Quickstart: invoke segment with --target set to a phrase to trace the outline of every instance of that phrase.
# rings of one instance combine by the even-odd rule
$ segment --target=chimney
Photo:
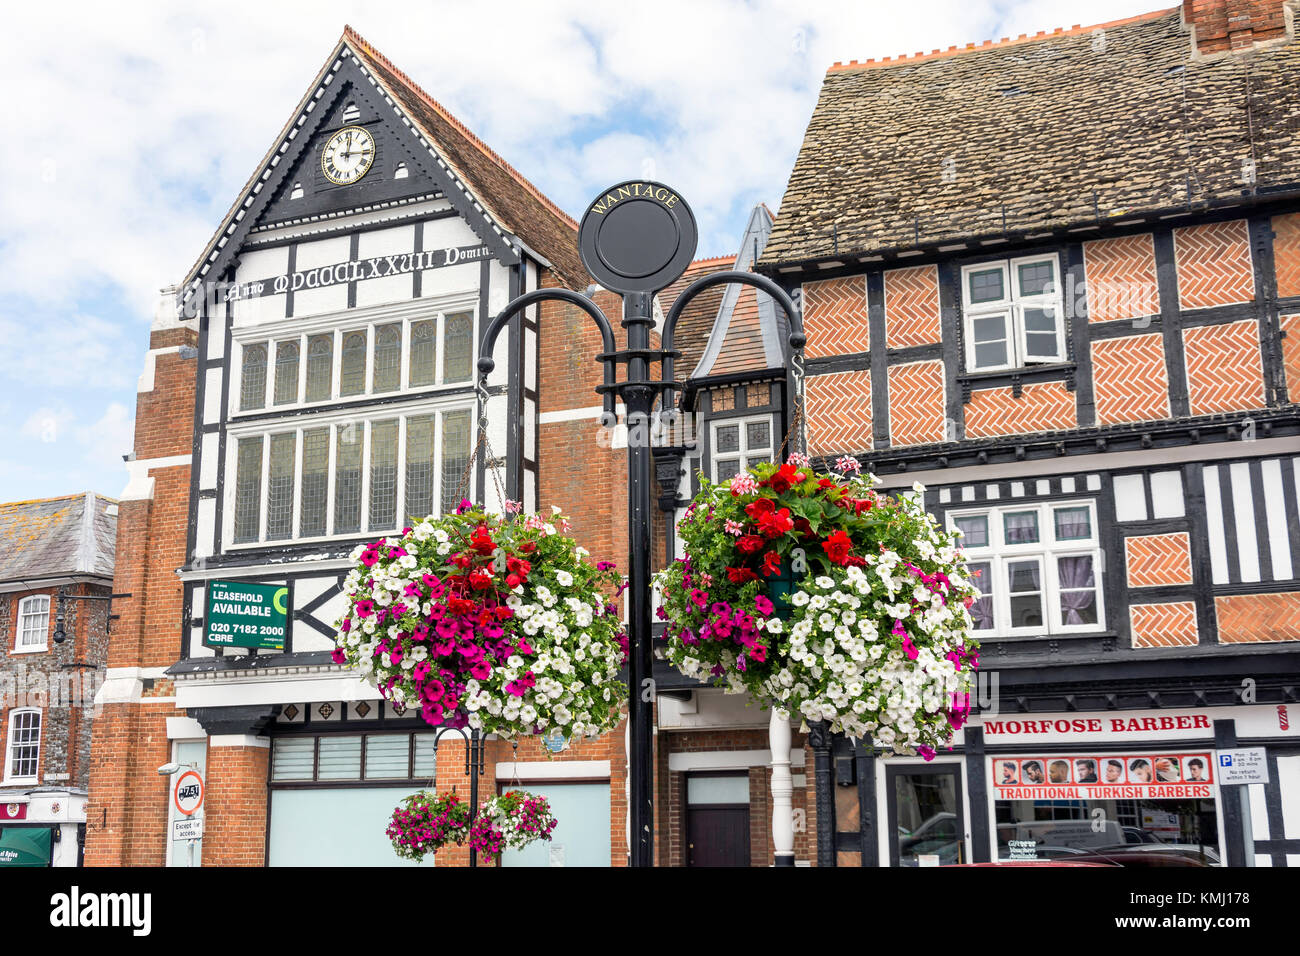
[[[1182,0],[1182,18],[1185,25],[1192,28],[1195,47],[1200,54],[1209,54],[1253,48],[1254,43],[1285,37],[1287,28],[1284,0]]]

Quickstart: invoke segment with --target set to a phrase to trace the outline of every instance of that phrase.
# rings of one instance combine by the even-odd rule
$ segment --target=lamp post
[[[785,311],[792,326],[789,341],[793,351],[801,354],[804,340],[799,312],[789,295],[771,279],[735,270],[711,274],[692,282],[669,308],[658,348],[651,348],[654,294],[682,276],[694,256],[698,232],[692,211],[676,191],[658,182],[630,181],[611,187],[590,204],[579,229],[579,247],[584,265],[601,286],[622,296],[622,325],[627,331],[627,348],[617,352],[612,326],[589,296],[563,289],[540,289],[515,298],[495,316],[485,331],[478,361],[480,395],[485,394],[487,378],[496,366],[492,354],[496,339],[508,322],[525,308],[544,301],[560,301],[586,311],[601,332],[603,351],[594,358],[603,364],[603,384],[596,389],[603,397],[603,426],[612,427],[616,422],[615,396],[623,398],[628,429],[629,603],[630,642],[629,677],[629,790],[632,866],[653,866],[653,792],[652,707],[655,697],[652,667],[650,590],[652,482],[650,420],[656,400],[662,395],[665,410],[674,402],[673,360],[681,355],[673,349],[675,327],[686,305],[700,293],[717,285],[735,283],[753,286],[772,297]],[[662,378],[651,377],[651,365],[660,363]],[[616,372],[619,365],[627,366],[622,381]]]

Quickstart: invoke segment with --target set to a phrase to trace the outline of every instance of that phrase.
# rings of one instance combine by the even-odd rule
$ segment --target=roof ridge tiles
[[[472,144],[498,165],[549,209],[576,230],[579,226],[575,219],[556,204],[498,153],[488,145],[457,117],[428,93],[348,24],[344,26],[343,41],[359,46],[366,55],[373,58],[400,79],[422,100],[469,139]]]
[[[1112,27],[1137,23],[1165,16],[1180,8],[1171,7],[1129,17],[1087,26],[1074,25],[1067,29],[1058,27],[1051,31],[1039,31],[1033,35],[1023,33],[1014,39],[1005,36],[999,40],[985,40],[981,43],[970,42],[962,46],[954,45],[945,50],[936,49],[929,53],[919,51],[912,55],[902,54],[894,57],[870,58],[865,60],[837,61],[828,69],[827,73],[894,66],[949,57],[968,52],[977,52],[1005,46],[1011,46],[1043,39],[1078,35]]]

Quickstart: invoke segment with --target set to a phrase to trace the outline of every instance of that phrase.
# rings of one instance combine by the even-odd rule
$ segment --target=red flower
[[[852,542],[843,530],[837,530],[823,542],[822,547],[832,562],[843,565],[852,546]]]
[[[796,466],[789,464],[785,464],[763,484],[770,486],[775,493],[781,494],[789,490],[792,485],[800,483],[804,480],[805,476],[799,473]]]
[[[748,568],[738,568],[728,567],[726,571],[729,581],[734,584],[743,584],[749,581],[757,579],[757,574],[752,570]]]
[[[518,577],[520,583],[526,581],[530,572],[532,563],[511,557],[507,559],[507,568],[512,576]]]
[[[806,538],[815,536],[807,519],[802,517],[794,518],[794,530],[802,537]]]
[[[756,535],[745,535],[737,540],[737,546],[743,552],[749,554],[755,553],[765,547],[765,542],[763,538]]]
[[[447,599],[447,605],[449,609],[453,614],[462,615],[467,614],[474,610],[476,606],[474,602],[461,598],[452,596]]]
[[[525,554],[530,554],[537,549],[536,543],[531,541],[524,541],[518,545],[518,550]]]
[[[482,555],[490,555],[496,548],[496,544],[492,540],[486,526],[480,525],[475,530],[470,540],[471,547],[478,553]]]
[[[770,539],[783,535],[793,529],[794,523],[787,508],[783,508],[776,512],[764,514],[758,519],[759,529],[763,535]]]
[[[764,576],[772,576],[779,575],[780,571],[780,559],[778,554],[774,551],[768,551],[764,556],[762,571]]]
[[[746,506],[744,510],[750,518],[756,521],[760,521],[763,515],[770,514],[775,511],[775,504],[771,499],[765,498],[758,498],[753,502]]]
[[[492,586],[492,577],[487,571],[479,570],[472,572],[469,576],[469,585],[475,590],[486,590]]]

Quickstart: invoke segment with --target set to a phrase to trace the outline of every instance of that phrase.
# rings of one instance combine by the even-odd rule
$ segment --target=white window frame
[[[15,620],[15,633],[13,649],[14,654],[48,652],[51,600],[49,595],[30,595],[19,600]],[[25,619],[37,615],[43,615],[45,619],[45,627],[39,644],[23,642],[25,628]],[[32,610],[29,605],[44,603],[44,610]]]
[[[1065,335],[1065,321],[1060,259],[1056,252],[1002,260],[994,260],[963,266],[961,272],[961,295],[967,372],[988,372],[1029,367],[1035,365],[1066,362]],[[1007,363],[977,367],[974,336],[974,319],[1000,314],[1007,315]],[[1027,358],[1027,332],[1024,319],[1025,309],[1050,309],[1056,317],[1056,352],[1054,356]],[[1053,266],[1055,278],[1051,291],[1034,295],[1023,295],[1020,290],[1019,267],[1049,261]],[[996,270],[1002,271],[1004,296],[996,301],[971,303],[969,280],[972,273]]]
[[[405,517],[406,441],[407,419],[434,415],[434,477],[433,500],[435,506],[441,501],[442,489],[441,455],[445,414],[468,410],[471,424],[470,451],[472,455],[477,425],[474,402],[458,396],[436,404],[426,402],[370,408],[361,413],[342,411],[314,416],[291,423],[250,423],[228,429],[224,502],[223,539],[230,550],[261,548],[297,542],[325,542],[333,540],[348,540],[375,534],[400,532]],[[397,452],[396,521],[392,527],[369,529],[369,485],[372,423],[393,420],[398,420]],[[302,503],[301,494],[304,445],[303,432],[326,427],[330,428],[326,510],[326,534],[304,537],[300,536]],[[361,490],[361,530],[339,534],[334,533],[337,456],[337,428],[354,424],[362,433]],[[295,434],[293,498],[293,530],[289,537],[268,540],[270,460],[270,441],[273,436],[287,433]],[[238,543],[234,541],[237,488],[238,444],[241,439],[256,439],[262,439],[261,489],[257,540]],[[472,468],[466,497],[475,498],[476,476]]]
[[[746,461],[754,454],[766,452],[769,461],[774,460],[775,447],[773,415],[768,413],[754,416],[743,416],[720,418],[710,422],[710,473],[714,481],[718,481],[718,466],[720,458],[738,458],[740,462],[740,475],[747,471]],[[717,435],[719,428],[732,426],[739,425],[740,446],[736,452],[721,453],[718,450]],[[765,448],[750,449],[748,443],[748,424],[764,422],[768,425],[769,442]]]
[[[476,372],[475,361],[481,321],[478,308],[478,292],[420,299],[375,309],[357,309],[315,317],[237,327],[233,330],[230,366],[227,372],[231,379],[229,414],[231,420],[285,413],[339,403],[361,401],[371,397],[387,399],[409,393],[425,394],[431,391],[473,387]],[[379,393],[373,392],[373,370],[377,327],[400,324],[401,345],[398,389]],[[437,321],[435,384],[412,387],[408,384],[412,325],[432,318]],[[469,377],[455,382],[446,381],[446,327],[448,317],[466,313],[471,317],[471,356]],[[306,402],[306,382],[309,339],[325,333],[333,336],[331,388],[328,399]],[[341,395],[342,347],[344,336],[358,330],[367,333],[364,391],[347,396]],[[268,351],[264,401],[260,408],[241,410],[244,348],[264,344]],[[294,403],[274,404],[277,345],[293,339],[299,344],[297,395]]]
[[[41,758],[41,746],[44,730],[43,712],[38,708],[16,708],[10,711],[7,723],[4,771],[4,784],[33,784],[39,782]],[[16,734],[19,717],[34,714],[36,718],[36,772],[31,775],[16,775],[14,771]]]
[[[964,547],[968,564],[987,563],[992,581],[977,578],[976,585],[983,595],[991,595],[993,599],[994,627],[990,630],[971,631],[976,638],[1018,637],[1063,634],[1097,633],[1106,629],[1103,562],[1095,498],[1020,502],[1012,500],[994,507],[960,508],[949,510],[945,517],[948,530],[957,530],[956,518],[986,515],[989,528],[988,545],[983,547]],[[1096,597],[1097,624],[1066,625],[1060,599],[1061,589],[1059,578],[1059,559],[1080,556],[1091,557]],[[1011,594],[1005,585],[1008,563],[1033,558],[1040,560],[1040,591],[1044,601],[1043,626],[1015,627],[1011,626]],[[1054,511],[1058,509],[1088,507],[1090,538],[1057,541]],[[1038,513],[1039,542],[1009,545],[1005,540],[1005,514],[1030,511]]]

